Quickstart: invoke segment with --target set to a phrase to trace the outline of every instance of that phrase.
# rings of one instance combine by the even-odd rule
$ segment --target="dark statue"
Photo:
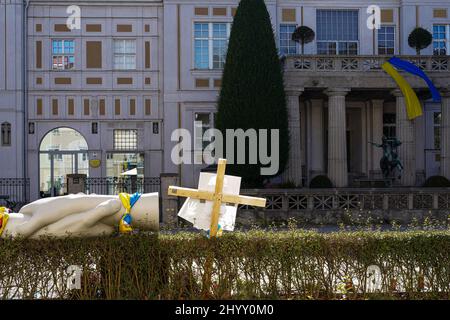
[[[382,144],[378,144],[371,142],[369,143],[375,146],[383,149],[383,156],[380,161],[380,167],[385,178],[395,178],[395,171],[398,170],[398,179],[400,179],[403,170],[403,166],[399,158],[397,151],[398,146],[399,146],[403,143],[395,138],[388,138],[383,135],[382,140]]]

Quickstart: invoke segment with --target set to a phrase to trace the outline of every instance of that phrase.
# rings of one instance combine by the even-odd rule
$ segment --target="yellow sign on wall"
[[[92,168],[96,168],[100,167],[101,163],[101,160],[99,159],[91,159],[93,160],[89,160],[89,163]]]

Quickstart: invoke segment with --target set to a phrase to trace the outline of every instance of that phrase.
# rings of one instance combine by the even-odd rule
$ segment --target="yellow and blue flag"
[[[441,100],[441,96],[439,92],[431,80],[419,67],[408,61],[403,60],[396,57],[391,57],[388,61],[390,64],[398,69],[401,69],[405,71],[421,78],[426,82],[432,95],[432,100],[435,102],[440,102]]]
[[[421,105],[419,100],[416,94],[409,84],[395,69],[389,62],[385,62],[382,66],[383,70],[385,71],[392,77],[399,87],[405,99],[408,119],[411,120],[422,115],[423,114]]]

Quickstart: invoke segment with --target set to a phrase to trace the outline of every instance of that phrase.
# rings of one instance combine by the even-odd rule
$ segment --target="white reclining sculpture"
[[[117,231],[126,210],[119,196],[93,195],[78,194],[59,197],[40,199],[23,207],[19,213],[10,213],[6,222],[0,235],[1,238],[38,238],[43,236],[60,238],[65,237],[88,237],[113,234]],[[142,230],[157,231],[159,227],[159,201],[158,192],[148,194],[142,194],[131,208],[132,226]]]

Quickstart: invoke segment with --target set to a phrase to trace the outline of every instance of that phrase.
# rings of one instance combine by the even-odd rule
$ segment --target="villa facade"
[[[64,194],[67,174],[80,173],[93,178],[119,177],[135,168],[139,177],[157,177],[163,173],[177,174],[184,186],[195,186],[204,164],[174,164],[170,155],[176,142],[171,141],[172,132],[179,127],[202,132],[213,127],[229,35],[238,1],[188,1],[180,0],[146,1],[31,1],[0,0],[0,20],[4,26],[0,39],[0,116],[2,140],[0,147],[0,178],[30,178],[30,200],[43,196]],[[379,164],[383,151],[369,142],[381,143],[382,136],[395,137],[403,142],[398,152],[404,165],[404,172],[398,184],[406,187],[422,185],[427,177],[437,175],[450,176],[450,3],[445,0],[435,1],[427,0],[333,1],[267,0],[266,5],[271,17],[278,48],[283,61],[291,138],[291,150],[288,168],[282,179],[305,187],[316,175],[327,174],[336,187],[348,187],[363,179],[378,179],[382,177]],[[406,116],[405,100],[395,83],[380,67],[393,54],[420,65],[441,92],[442,103],[431,102],[426,84],[420,78],[404,75],[420,97],[424,115],[410,122]],[[433,33],[433,43],[418,56],[408,45],[407,36],[418,25]],[[304,47],[303,56],[298,44],[290,40],[293,30],[302,24],[315,30],[315,39]],[[67,7],[77,4],[81,10],[80,28],[69,29],[66,24],[68,16]],[[367,28],[369,5],[380,6],[380,29]],[[201,160],[197,151],[202,148],[202,141],[192,141],[192,159]]]

